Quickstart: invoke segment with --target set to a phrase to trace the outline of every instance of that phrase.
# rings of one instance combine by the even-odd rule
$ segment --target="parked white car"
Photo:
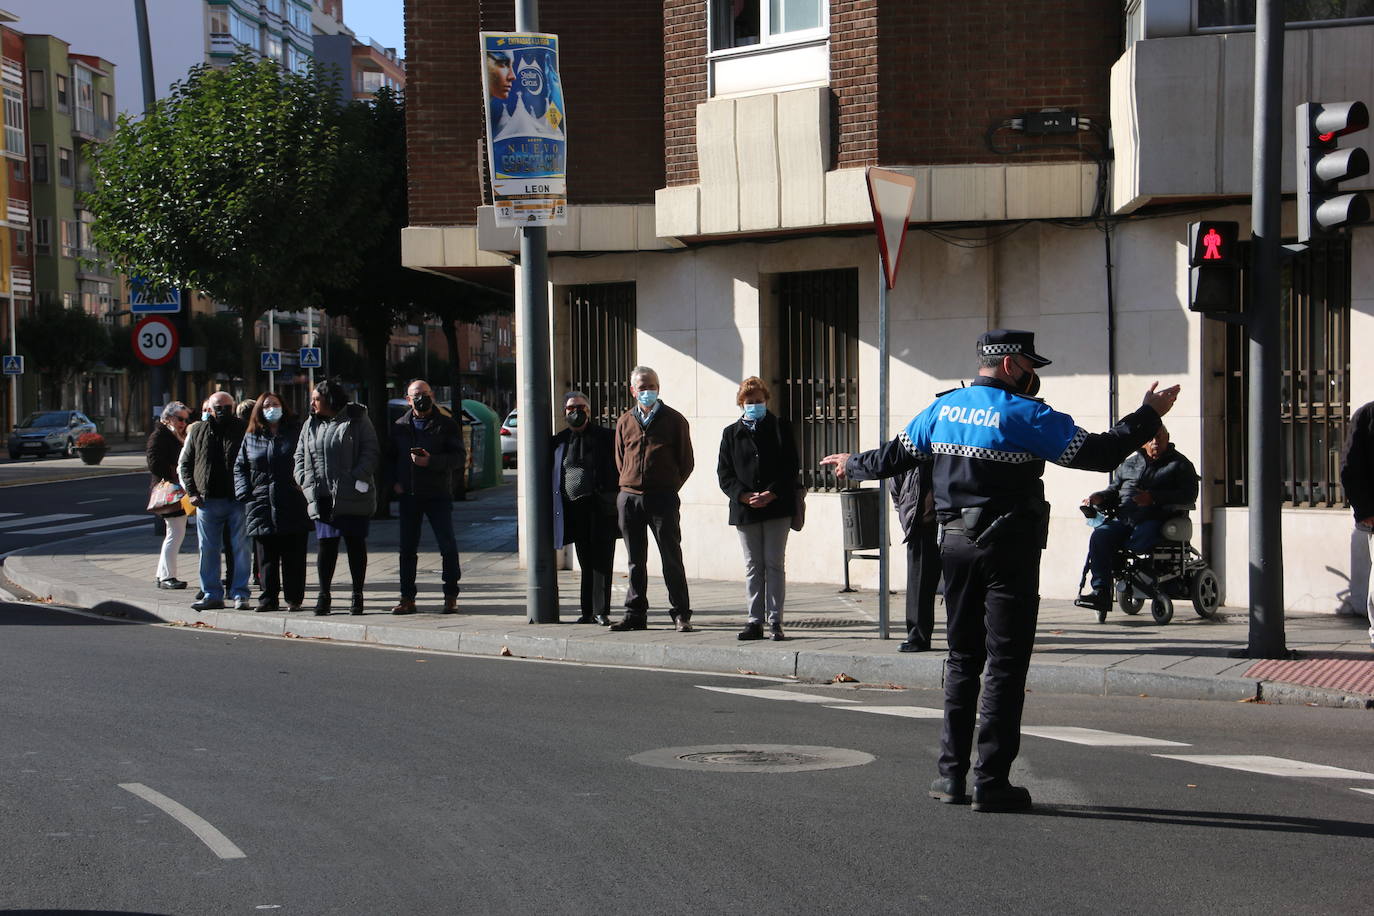
[[[504,420],[500,429],[502,463],[502,467],[515,468],[517,461],[517,441],[518,423],[517,410],[512,410]]]

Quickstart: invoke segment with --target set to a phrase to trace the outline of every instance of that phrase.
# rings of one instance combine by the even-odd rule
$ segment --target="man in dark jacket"
[[[196,519],[200,553],[200,586],[204,596],[191,606],[197,611],[224,608],[225,589],[220,572],[220,555],[226,535],[233,558],[232,579],[229,586],[229,595],[236,609],[247,609],[249,596],[248,580],[251,564],[246,534],[244,505],[235,498],[234,465],[245,431],[245,424],[234,416],[234,398],[227,392],[220,391],[209,397],[210,419],[191,426],[179,460],[180,481],[189,499],[197,508]]]
[[[630,388],[636,402],[616,423],[615,446],[620,492],[618,498],[619,522],[628,557],[629,576],[624,619],[610,628],[617,631],[647,629],[647,566],[648,536],[651,530],[659,549],[672,618],[679,632],[692,632],[690,600],[681,550],[680,505],[678,493],[694,469],[694,456],[687,419],[659,399],[659,378],[652,368],[640,366],[631,371]]]
[[[609,609],[615,541],[619,534],[616,504],[619,486],[615,455],[615,433],[591,419],[588,397],[579,390],[565,394],[564,416],[567,427],[552,438],[555,547],[573,544],[581,573],[580,616],[576,623],[610,626]]]
[[[1346,497],[1351,505],[1357,528],[1357,534],[1367,538],[1370,556],[1374,557],[1374,402],[1370,402],[1357,409],[1351,419],[1341,462],[1340,475]],[[1368,574],[1365,607],[1370,623],[1369,634],[1372,649],[1374,649],[1374,562]],[[1352,569],[1352,598],[1359,592],[1353,581],[1357,570]]]
[[[827,456],[819,463],[832,467],[838,478],[854,481],[888,478],[891,498],[897,510],[907,550],[906,624],[908,638],[898,647],[901,652],[921,652],[930,650],[934,624],[934,602],[942,570],[938,542],[938,525],[935,514],[929,462],[919,463],[897,438],[881,448],[853,454],[845,453]]]
[[[1126,459],[1114,474],[1108,488],[1090,495],[1084,504],[1117,509],[1117,517],[1096,527],[1091,535],[1088,551],[1091,591],[1075,600],[1075,604],[1101,613],[1110,610],[1112,599],[1112,569],[1114,558],[1124,545],[1137,552],[1147,550],[1157,544],[1162,523],[1177,512],[1168,507],[1193,504],[1198,496],[1198,476],[1192,463],[1174,448],[1166,428],[1161,425],[1153,438]]]
[[[401,598],[391,613],[400,615],[416,613],[418,549],[422,518],[428,518],[441,555],[445,614],[456,613],[461,571],[452,518],[452,473],[463,468],[465,454],[460,429],[456,421],[436,407],[430,385],[423,379],[415,379],[407,387],[407,398],[412,407],[393,424],[389,447],[394,475],[394,490],[399,500]]]

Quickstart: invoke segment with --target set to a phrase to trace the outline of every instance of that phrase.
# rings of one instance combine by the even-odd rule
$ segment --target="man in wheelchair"
[[[1198,477],[1194,465],[1172,446],[1167,429],[1161,425],[1155,437],[1126,459],[1113,474],[1108,488],[1094,493],[1083,501],[1083,512],[1091,518],[1107,519],[1094,529],[1089,541],[1088,564],[1091,575],[1089,592],[1079,596],[1074,604],[1103,614],[1111,608],[1113,595],[1112,571],[1116,554],[1124,547],[1136,553],[1151,549],[1159,540],[1161,526],[1180,506],[1194,503],[1198,495]]]

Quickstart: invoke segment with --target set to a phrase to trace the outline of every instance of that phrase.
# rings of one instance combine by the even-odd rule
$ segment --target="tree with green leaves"
[[[316,304],[323,287],[349,283],[359,266],[358,247],[351,239],[381,230],[365,195],[354,193],[355,185],[369,181],[350,169],[358,157],[345,149],[343,112],[333,80],[311,67],[305,74],[286,73],[273,62],[241,53],[223,70],[198,66],[138,121],[123,117],[111,138],[94,151],[95,190],[88,197],[96,242],[124,274],[144,278],[155,293],[178,287],[197,289],[232,307],[248,329],[270,308],[295,310]],[[251,379],[258,362],[252,333],[239,338],[239,372]]]
[[[53,409],[76,405],[62,405],[62,389],[71,380],[92,370],[109,354],[111,343],[109,331],[101,321],[78,308],[70,308],[50,302],[38,306],[35,311],[18,322],[18,339],[29,369],[38,372],[46,388]]]

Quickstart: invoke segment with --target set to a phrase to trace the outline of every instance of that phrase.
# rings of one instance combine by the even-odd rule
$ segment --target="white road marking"
[[[1366,794],[1374,795],[1374,789],[1366,788],[1360,788],[1352,787],[1353,791]]]
[[[0,522],[0,529],[6,529],[29,525],[34,525],[80,518],[89,518],[88,514],[77,514],[66,513],[22,518],[6,522]]]
[[[22,513],[6,512],[0,512],[0,518],[10,518],[19,516]]]
[[[1374,780],[1374,774],[1264,755],[1178,755],[1156,754],[1158,757],[1269,775],[1291,777],[1359,779]]]
[[[125,783],[118,786],[154,805],[172,817],[190,830],[218,856],[223,859],[246,858],[246,854],[212,825],[183,805],[140,783]]]
[[[1103,747],[1127,747],[1160,746],[1187,747],[1192,746],[1187,743],[1078,727],[1060,726],[1022,727],[1022,734],[1083,745]]]
[[[943,709],[914,706],[899,706],[834,706],[830,708],[892,716],[922,719],[943,719]]]
[[[758,688],[738,688],[697,685],[700,689],[757,698],[819,704],[854,703],[858,701],[839,698],[818,696],[778,689]]]
[[[100,529],[116,525],[125,525],[138,521],[147,522],[151,520],[151,515],[129,515],[92,519],[80,522],[9,532],[16,535],[37,535],[61,533],[70,531]]]
[[[82,501],[78,501],[76,505],[85,505],[110,501],[113,499],[111,498],[100,498],[96,499]]]

